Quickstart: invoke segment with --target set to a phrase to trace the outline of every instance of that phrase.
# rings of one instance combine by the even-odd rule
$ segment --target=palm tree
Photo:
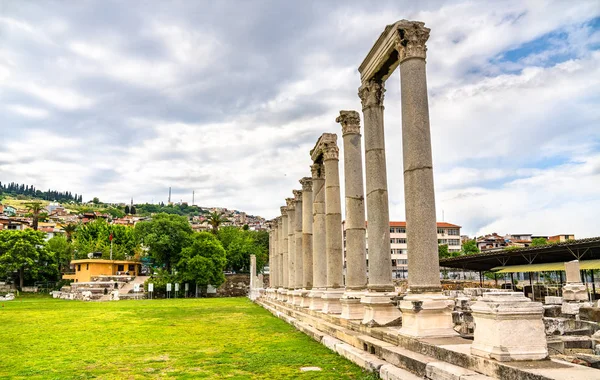
[[[63,229],[66,234],[66,236],[67,242],[71,242],[73,233],[76,231],[77,227],[77,225],[73,223],[70,223],[64,226],[63,225]]]
[[[27,209],[32,213],[33,218],[33,222],[32,226],[34,230],[38,231],[38,225],[40,213],[44,208],[41,202],[31,202],[24,205],[28,208]]]
[[[209,214],[205,222],[212,226],[212,232],[217,235],[219,225],[225,222],[229,222],[227,221],[229,220],[224,217],[224,213],[219,213],[215,211]]]

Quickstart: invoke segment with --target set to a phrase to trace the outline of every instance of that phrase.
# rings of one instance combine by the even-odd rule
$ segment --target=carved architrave
[[[316,164],[311,165],[311,168],[312,180],[315,180],[324,179],[324,169],[323,165],[319,163],[314,163]]]
[[[370,80],[359,87],[358,94],[361,100],[363,110],[372,107],[379,106],[383,107],[385,88],[384,83],[379,81],[374,80]]]
[[[323,133],[319,138],[315,146],[310,153],[312,161],[316,163],[320,162],[321,158],[324,158],[324,154],[323,151],[326,146],[332,145],[337,146],[337,135],[332,133]]]
[[[303,178],[299,180],[299,181],[302,186],[302,191],[305,192],[311,192],[312,190],[312,178],[310,177],[303,177]]]
[[[398,26],[398,37],[397,48],[399,55],[399,61],[401,62],[410,58],[420,58],[425,59],[427,50],[426,43],[429,37],[430,29],[425,27],[423,22],[407,22]]]
[[[360,117],[358,112],[353,110],[347,111],[341,109],[340,114],[341,115],[336,118],[336,122],[340,123],[342,127],[342,135],[351,134],[360,134]]]

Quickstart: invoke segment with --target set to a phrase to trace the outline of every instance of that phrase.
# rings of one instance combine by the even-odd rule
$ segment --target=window
[[[395,228],[391,227],[390,228],[390,233],[395,233]]]
[[[448,244],[451,245],[460,245],[460,240],[458,239],[448,239]]]
[[[406,233],[406,231],[405,227],[401,227],[397,229],[399,233]]]
[[[124,265],[118,265],[117,270],[120,272],[124,271]]]
[[[452,235],[457,236],[459,235],[459,230],[457,229],[448,229],[448,235]]]
[[[407,259],[399,259],[397,260],[398,264],[407,264]]]
[[[438,244],[448,244],[448,240],[446,239],[438,239]]]
[[[442,228],[438,228],[437,231],[438,234],[442,234],[443,236],[445,234],[445,230]]]
[[[86,264],[86,270],[89,270],[89,264]]]
[[[77,271],[81,271],[81,266],[79,263],[77,266]]]
[[[128,270],[130,271],[134,271],[134,266],[133,264],[129,264],[128,266]]]

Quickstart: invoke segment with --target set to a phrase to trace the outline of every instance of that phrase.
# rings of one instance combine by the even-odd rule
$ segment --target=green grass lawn
[[[269,379],[297,378],[316,379],[374,379],[374,375],[365,373],[357,366],[336,354],[245,298],[154,300],[107,302],[88,302],[57,300],[45,297],[27,297],[0,303],[0,378],[101,379],[179,378],[186,379],[204,378],[209,379],[229,378],[234,379],[260,378]],[[315,366],[322,368],[321,372],[301,372],[300,367]]]

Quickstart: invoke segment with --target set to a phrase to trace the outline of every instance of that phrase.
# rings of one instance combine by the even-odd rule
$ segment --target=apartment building
[[[390,238],[392,266],[392,270],[393,278],[406,278],[408,271],[408,250],[406,228],[406,222],[402,221],[390,221]],[[443,222],[437,222],[437,228],[438,244],[447,244],[450,252],[459,252],[461,249],[461,243],[460,226],[454,224]],[[344,235],[344,251],[345,249],[345,223],[343,223]],[[368,233],[367,235],[367,261],[368,259]]]

